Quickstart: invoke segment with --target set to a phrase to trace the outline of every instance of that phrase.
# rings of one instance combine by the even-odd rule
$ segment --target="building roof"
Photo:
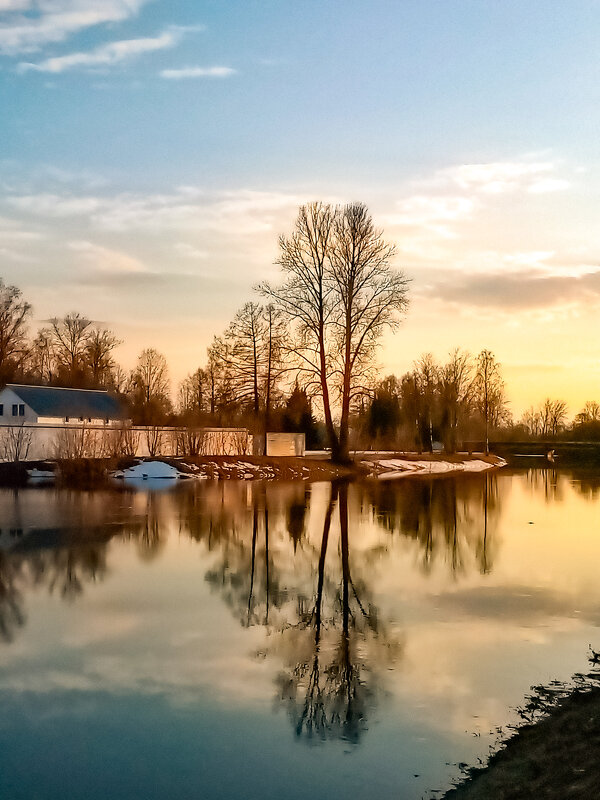
[[[7,384],[7,388],[11,389],[26,404],[40,416],[65,418],[63,417],[103,419],[120,419],[124,417],[123,409],[117,399],[113,397],[103,390],[90,390],[63,388],[56,387]]]

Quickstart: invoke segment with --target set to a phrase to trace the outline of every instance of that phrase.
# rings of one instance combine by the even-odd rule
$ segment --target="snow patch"
[[[184,474],[171,465],[165,463],[160,461],[144,461],[123,471],[122,475],[125,480],[129,479],[133,479],[137,480],[142,479],[177,479],[185,476]]]
[[[383,471],[378,474],[379,479],[388,480],[410,474],[437,475],[460,472],[482,472],[497,467],[505,466],[507,462],[503,459],[499,458],[493,463],[475,459],[465,461],[451,462],[440,460],[407,460],[398,458],[377,460],[373,463]]]

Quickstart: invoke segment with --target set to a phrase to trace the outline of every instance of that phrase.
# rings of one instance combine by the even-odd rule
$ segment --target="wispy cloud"
[[[205,250],[194,246],[187,242],[177,242],[174,246],[175,251],[180,255],[186,258],[203,260],[208,257],[208,252]]]
[[[84,240],[76,240],[69,243],[69,249],[77,253],[92,269],[103,273],[132,274],[138,275],[148,271],[147,267],[139,260],[125,253]]]
[[[160,76],[165,79],[176,80],[200,78],[222,78],[234,75],[237,71],[232,68],[224,66],[218,66],[206,67],[195,66],[176,69],[165,69],[160,72]]]
[[[178,42],[179,38],[175,33],[168,31],[156,37],[150,37],[117,41],[102,45],[89,52],[77,52],[61,56],[50,58],[38,63],[22,62],[17,69],[22,72],[30,70],[53,73],[60,73],[74,68],[87,67],[110,66],[136,57],[146,53],[171,48]]]
[[[502,272],[466,275],[458,272],[431,274],[430,279],[418,290],[421,295],[445,301],[463,307],[474,307],[510,313],[560,306],[580,307],[600,304],[600,268],[583,265],[572,275],[563,274],[553,275],[534,269],[525,269],[510,273]]]
[[[44,0],[0,0],[0,12],[4,18],[0,20],[0,54],[13,55],[38,51],[47,44],[63,42],[71,36],[86,29],[103,24],[122,22],[134,16],[150,0]]]
[[[386,216],[384,220],[389,226],[420,227],[446,238],[453,238],[457,235],[450,225],[471,218],[477,204],[473,198],[460,196],[426,195],[415,195],[399,201],[396,205],[397,211]]]
[[[438,177],[443,181],[448,181],[465,190],[472,190],[486,194],[501,194],[518,191],[525,191],[535,193],[540,193],[565,190],[571,184],[566,180],[557,178],[553,176],[557,169],[557,165],[551,161],[504,161],[484,163],[464,164],[449,168],[438,173]]]
[[[264,192],[246,189],[214,193],[204,193],[191,187],[183,187],[179,190],[168,194],[142,194],[128,193],[113,195],[77,195],[73,193],[47,193],[14,195],[6,199],[10,206],[28,214],[44,218],[86,217],[93,226],[99,229],[121,232],[140,230],[158,233],[168,230],[212,230],[240,236],[271,232],[282,214],[289,215],[307,198],[285,192]]]

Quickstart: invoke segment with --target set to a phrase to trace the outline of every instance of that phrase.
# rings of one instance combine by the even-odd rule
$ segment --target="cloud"
[[[557,165],[550,161],[507,161],[458,165],[438,172],[438,179],[452,183],[464,190],[480,192],[484,194],[501,194],[523,190],[533,193],[560,191],[569,187],[569,181],[553,178],[552,174],[556,171]]]
[[[430,177],[412,183],[413,193],[397,200],[395,210],[382,218],[385,225],[403,228],[401,241],[397,244],[401,252],[420,261],[447,261],[452,258],[451,242],[467,236],[466,223],[471,223],[467,233],[478,237],[472,223],[481,220],[485,223],[496,214],[506,212],[506,195],[519,194],[523,197],[559,192],[570,187],[569,181],[557,175],[560,163],[549,159],[544,160],[525,157],[521,159],[455,165],[437,171]],[[534,198],[530,199],[529,206],[533,209]]]
[[[53,218],[77,216],[90,214],[100,209],[103,202],[100,198],[92,196],[82,196],[48,193],[39,193],[41,194],[13,196],[8,199],[9,204],[19,210],[38,216]]]
[[[88,265],[98,272],[118,274],[119,275],[132,274],[137,276],[148,271],[146,266],[140,261],[122,252],[107,248],[85,240],[77,240],[69,243],[69,249],[75,252],[86,261]]]
[[[8,197],[6,202],[15,209],[43,218],[88,218],[90,224],[98,229],[120,232],[139,230],[155,233],[166,231],[215,231],[232,236],[251,236],[263,233],[272,233],[275,226],[283,215],[287,216],[307,199],[290,193],[261,191],[243,189],[209,194],[188,186],[167,194],[146,194],[126,193],[109,196],[87,194],[77,195],[71,192],[15,195]]]
[[[0,24],[0,54],[11,55],[39,51],[44,45],[62,42],[72,35],[94,26],[125,21],[136,14],[150,0],[55,0],[43,2],[39,0],[0,0],[0,10],[6,17]]]
[[[415,195],[397,202],[397,212],[384,218],[385,223],[392,226],[415,227],[420,227],[445,238],[454,238],[456,234],[450,225],[470,218],[478,204],[472,198],[460,196],[440,196]]]
[[[570,185],[569,181],[563,179],[549,178],[544,178],[530,184],[527,190],[529,193],[536,194],[552,193],[553,192],[562,191],[568,189]]]
[[[236,70],[232,68],[224,66],[203,67],[196,66],[176,69],[165,69],[160,72],[160,76],[165,79],[176,80],[195,78],[221,78],[230,76],[236,74]]]
[[[434,298],[458,305],[513,312],[568,305],[574,306],[600,304],[600,268],[584,265],[576,274],[552,275],[539,270],[531,269],[509,273],[501,272],[482,274],[430,273],[428,282],[417,291],[421,296]]]
[[[205,259],[209,256],[207,250],[200,249],[186,242],[177,242],[174,246],[174,248],[178,254],[186,258],[197,259]]]
[[[17,68],[21,72],[32,70],[41,72],[58,73],[80,67],[110,66],[136,57],[145,53],[171,48],[177,43],[178,37],[172,32],[164,32],[160,36],[117,41],[106,44],[88,52],[77,52],[57,57],[49,58],[39,63],[22,62]]]

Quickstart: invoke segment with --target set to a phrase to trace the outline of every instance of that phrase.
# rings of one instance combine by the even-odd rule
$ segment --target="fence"
[[[0,426],[0,461],[15,461],[60,458],[102,458],[114,456],[191,456],[246,455],[252,452],[252,438],[245,428],[172,428],[153,426],[110,425],[96,426],[84,423],[71,425],[53,425],[25,424],[18,426]]]

